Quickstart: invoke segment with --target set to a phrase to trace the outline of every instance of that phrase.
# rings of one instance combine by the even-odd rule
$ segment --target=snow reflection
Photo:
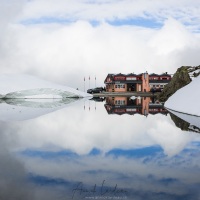
[[[50,98],[52,99],[46,98],[28,98],[30,99],[20,98],[15,99],[11,98],[12,99],[8,98],[9,99],[1,99],[0,104],[0,120],[3,121],[19,121],[31,119],[39,117],[39,116],[47,114],[63,108],[72,103],[82,99],[76,98],[69,98],[59,99],[61,98],[56,99]]]

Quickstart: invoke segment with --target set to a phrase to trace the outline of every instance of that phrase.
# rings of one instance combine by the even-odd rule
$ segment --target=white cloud
[[[169,17],[173,17],[178,19],[184,22],[189,22],[193,23],[199,21],[198,15],[200,7],[198,0],[193,0],[189,2],[186,0],[179,1],[167,0],[162,1],[156,0],[148,1],[150,0],[128,0],[118,1],[114,0],[100,1],[89,1],[75,0],[71,1],[61,0],[57,1],[53,0],[49,0],[48,2],[44,0],[36,0],[28,2],[25,6],[21,16],[22,19],[27,18],[51,17],[81,20],[79,19],[88,20],[94,20],[92,19],[101,20],[110,20],[118,18],[119,19],[124,19],[132,17],[137,17],[154,18],[162,21]]]
[[[9,10],[12,11],[12,18],[5,10],[1,20],[5,20],[3,32],[0,32],[0,55],[1,73],[26,73],[38,76],[42,78],[77,88],[83,91],[83,80],[86,76],[86,88],[89,88],[88,77],[91,77],[90,88],[95,86],[94,76],[97,76],[97,85],[102,85],[107,73],[127,73],[131,72],[140,73],[146,70],[150,72],[161,73],[166,71],[173,73],[176,69],[182,65],[199,65],[199,57],[198,53],[200,48],[199,35],[192,32],[184,25],[179,22],[188,19],[197,16],[193,24],[194,27],[198,21],[198,15],[195,14],[198,9],[198,2],[194,0],[188,4],[188,1],[176,2],[168,1],[164,3],[159,1],[131,1],[127,0],[123,1],[58,1],[53,1],[36,0],[26,2],[22,1],[16,8],[14,1],[9,4]],[[159,21],[165,19],[162,29],[143,28],[135,26],[113,26],[104,21],[110,19],[122,19],[136,16],[152,17]],[[38,19],[42,17],[59,18],[78,21],[67,24],[54,23],[46,24],[44,19],[43,24],[22,25],[18,23],[23,20]],[[101,21],[100,26],[94,27],[86,20],[92,20],[97,19]],[[177,20],[172,18],[165,20],[170,16],[177,18]],[[182,13],[183,17],[177,17]],[[194,16],[188,14],[194,12]],[[186,4],[188,6],[186,11],[185,9]]]
[[[2,26],[2,27],[8,23],[12,22],[15,18],[15,17],[19,15],[22,10],[23,6],[24,6],[25,0],[18,0],[17,2],[14,0],[8,0],[10,1],[4,0],[0,0],[0,26]]]
[[[191,45],[194,45],[194,41],[195,41],[191,33],[185,29],[185,27],[177,21],[171,18],[170,19],[166,21],[164,27],[154,35],[153,39],[150,41],[150,45],[154,48],[156,49],[157,54],[164,54],[166,55],[174,51],[182,50],[182,49],[186,48]]]
[[[39,25],[31,26],[26,26],[20,25],[10,26],[4,41],[3,40],[5,55],[1,60],[2,72],[17,72],[33,74],[41,77],[47,79],[77,88],[83,89],[83,78],[86,77],[87,82],[85,87],[88,87],[88,76],[91,75],[91,87],[94,87],[94,77],[97,76],[97,85],[102,85],[107,73],[116,73],[120,72],[125,73],[133,72],[138,73],[145,71],[160,73],[167,71],[172,73],[181,65],[199,65],[199,60],[198,55],[189,54],[183,57],[182,54],[190,48],[199,51],[199,38],[187,31],[185,27],[175,20],[169,19],[161,30],[153,30],[145,28],[140,28],[132,26],[115,27],[104,23],[97,27],[93,27],[87,22],[83,21],[79,21],[70,25],[51,25],[43,26]]]

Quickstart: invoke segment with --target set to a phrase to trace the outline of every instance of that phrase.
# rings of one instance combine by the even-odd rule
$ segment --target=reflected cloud
[[[9,151],[7,140],[7,135],[2,133],[2,130],[0,133],[1,137],[0,144],[0,199],[18,199],[25,200],[29,199],[31,200],[35,199],[34,192],[33,188],[31,188],[31,184],[28,182],[27,177],[27,172],[23,163],[18,159],[14,156],[14,154]]]
[[[169,156],[177,155],[190,141],[198,140],[198,135],[185,132],[185,133],[175,127],[169,115],[158,114],[154,115],[149,114],[147,118],[143,115],[108,115],[104,107],[104,104],[100,102],[88,101],[87,99],[83,99],[74,103],[66,104],[62,103],[60,107],[48,108],[43,108],[17,107],[7,104],[9,109],[10,110],[4,108],[4,112],[1,112],[1,117],[10,112],[10,114],[6,120],[19,120],[19,109],[23,109],[24,113],[20,119],[22,120],[29,119],[40,116],[40,117],[32,120],[22,121],[19,123],[11,123],[6,128],[16,130],[15,133],[16,137],[20,138],[19,141],[13,144],[15,149],[24,148],[22,149],[31,148],[47,149],[52,148],[58,149],[61,148],[66,149],[81,155],[87,154],[89,152],[94,148],[99,149],[103,152],[107,152],[113,149],[128,149],[158,145],[163,149],[165,154]],[[67,105],[71,105],[64,109],[59,109],[65,107]],[[51,112],[53,112],[50,115],[43,115]],[[56,112],[52,111],[59,110]]]
[[[200,180],[198,176],[200,165],[199,150],[200,142],[197,143],[193,143],[177,155],[170,158],[164,155],[163,150],[158,146],[153,146],[146,148],[142,148],[125,151],[123,149],[113,150],[109,152],[103,153],[99,151],[97,155],[91,155],[91,153],[84,155],[78,155],[74,152],[62,151],[53,152],[29,150],[21,153],[20,159],[25,161],[27,169],[31,170],[31,181],[38,185],[44,184],[47,188],[49,185],[62,186],[69,198],[72,194],[73,188],[76,188],[77,184],[82,183],[84,188],[91,190],[96,183],[96,193],[90,193],[91,196],[100,195],[99,192],[102,186],[103,181],[105,180],[105,186],[109,188],[114,188],[116,185],[120,189],[126,190],[127,199],[132,199],[137,197],[140,199],[145,196],[151,199],[162,197],[162,199],[170,199],[185,198],[189,196],[193,199],[195,199],[200,195],[199,190],[193,189],[199,185],[200,185]],[[75,194],[75,199],[79,199],[84,194],[79,192]],[[108,194],[111,196],[114,194]]]

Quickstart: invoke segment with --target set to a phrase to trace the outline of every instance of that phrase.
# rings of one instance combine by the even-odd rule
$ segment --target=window
[[[115,103],[115,105],[125,105],[125,100],[116,100]]]
[[[125,84],[117,84],[116,83],[115,88],[125,88]]]
[[[131,109],[126,109],[127,112],[136,112],[138,110],[134,109],[129,108]]]
[[[168,80],[168,77],[161,77],[161,80]]]
[[[122,76],[118,76],[120,77],[116,77],[113,79],[118,80],[125,80],[126,78]]]
[[[126,80],[136,80],[136,77],[127,77]]]

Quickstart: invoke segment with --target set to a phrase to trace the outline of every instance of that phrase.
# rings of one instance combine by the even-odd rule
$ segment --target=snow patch
[[[179,90],[173,95],[165,102],[165,107],[176,111],[193,115],[200,116],[200,105],[199,101],[200,97],[200,88],[199,90],[200,82],[200,76],[199,76],[196,78],[189,84]]]
[[[79,91],[75,89],[69,87],[56,84],[46,81],[40,79],[36,77],[28,75],[13,75],[8,74],[10,75],[0,75],[0,98],[44,98],[44,95],[45,96],[49,98],[55,98],[81,97],[90,97],[93,96],[89,94],[84,92]]]

